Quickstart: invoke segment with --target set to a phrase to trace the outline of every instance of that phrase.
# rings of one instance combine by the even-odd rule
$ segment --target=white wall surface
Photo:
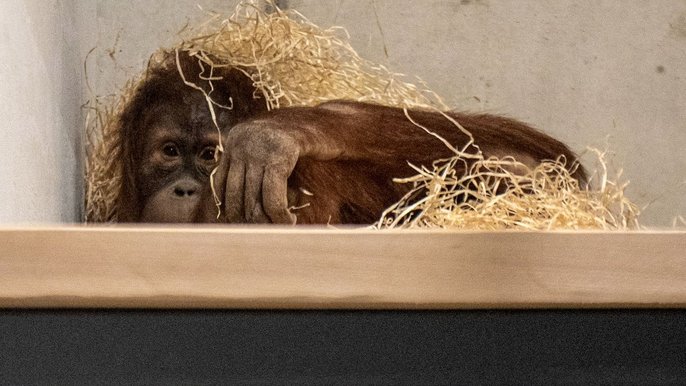
[[[0,223],[55,222],[79,221],[82,204],[82,152],[80,107],[84,100],[82,93],[82,64],[85,51],[81,48],[89,39],[84,22],[91,12],[87,5],[65,0],[1,0],[0,5],[0,50],[2,57],[0,64],[0,178]]]
[[[389,66],[392,70],[421,77],[455,109],[503,114],[526,121],[570,144],[577,152],[589,145],[602,148],[608,145],[615,154],[613,164],[623,168],[631,183],[627,194],[640,204],[653,203],[644,211],[643,224],[657,226],[670,225],[675,216],[686,214],[686,204],[682,198],[686,188],[686,157],[681,149],[686,145],[686,2],[682,0],[641,1],[637,0],[282,0],[322,26],[341,25],[349,30],[354,47],[365,57]],[[139,71],[155,48],[175,43],[175,33],[189,20],[200,20],[204,17],[197,7],[230,12],[236,2],[231,0],[155,0],[33,1],[5,0],[0,3],[0,46],[10,59],[0,64],[1,91],[0,118],[1,131],[0,176],[10,176],[0,188],[0,221],[72,220],[80,202],[79,132],[73,126],[82,97],[78,69],[94,37],[87,33],[97,26],[99,52],[90,67],[99,94],[115,93],[125,79]]]

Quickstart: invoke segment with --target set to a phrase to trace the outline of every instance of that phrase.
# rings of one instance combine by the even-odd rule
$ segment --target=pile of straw
[[[137,82],[132,80],[123,88],[120,96],[115,99],[112,97],[106,98],[95,97],[87,103],[86,130],[86,136],[87,146],[86,150],[85,197],[85,222],[117,222],[117,203],[122,181],[122,159],[120,155],[122,140],[118,118],[134,93]]]
[[[179,55],[190,55],[212,68],[231,66],[243,71],[250,78],[269,109],[293,106],[312,106],[328,100],[341,99],[370,102],[405,108],[422,108],[443,111],[449,109],[437,95],[423,87],[404,81],[403,76],[359,57],[349,44],[345,31],[339,28],[321,29],[296,12],[276,9],[273,13],[265,13],[253,3],[241,3],[230,17],[214,13],[205,24],[184,30],[182,41],[174,48]],[[455,157],[436,161],[431,168],[416,168],[418,175],[396,182],[413,184],[413,189],[405,198],[387,210],[375,226],[379,228],[408,227],[441,227],[475,229],[523,228],[528,229],[624,229],[637,226],[636,217],[639,211],[623,195],[624,186],[608,182],[606,173],[601,176],[602,184],[595,190],[582,189],[564,166],[563,160],[547,162],[523,175],[510,173],[512,166],[525,167],[512,159],[485,159],[481,154],[454,149]],[[88,124],[90,145],[87,165],[86,222],[117,221],[116,200],[122,178],[121,165],[117,156],[122,139],[119,134],[118,116],[141,81],[140,77],[131,81],[123,90],[119,99],[105,106],[97,100]],[[464,162],[467,155],[472,165],[464,174],[457,174],[455,166]],[[498,186],[508,186],[506,193],[496,193]],[[161,65],[152,57],[150,66]]]
[[[616,230],[637,229],[639,209],[624,194],[627,183],[619,184],[609,179],[603,153],[590,149],[596,154],[598,163],[602,171],[591,177],[591,185],[599,185],[597,190],[583,189],[566,166],[564,159],[544,162],[532,169],[509,157],[501,159],[481,157],[475,161],[462,173],[458,174],[456,166],[464,162],[464,157],[458,153],[450,159],[435,161],[431,168],[414,167],[418,174],[410,178],[396,179],[397,183],[412,184],[413,188],[398,202],[387,209],[374,227],[381,229],[392,228],[443,228],[477,230],[523,229],[530,230],[589,229]]]
[[[407,107],[432,107],[448,109],[436,94],[401,80],[402,75],[392,73],[385,67],[360,58],[350,45],[345,30],[336,27],[323,29],[311,23],[295,10],[282,11],[276,8],[272,14],[267,14],[251,3],[242,3],[231,17],[225,18],[220,14],[213,14],[209,21],[196,29],[190,29],[186,32],[194,37],[185,39],[178,48],[213,67],[232,66],[241,70],[252,79],[254,85],[263,95],[269,109],[292,106],[311,106],[334,99],[344,99],[385,104],[390,106]]]

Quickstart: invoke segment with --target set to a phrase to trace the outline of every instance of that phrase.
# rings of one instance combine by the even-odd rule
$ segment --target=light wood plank
[[[0,229],[0,307],[53,307],[296,308],[359,308],[370,309],[393,308],[432,309],[450,308],[589,307],[686,307],[686,232],[647,232],[625,233],[586,232],[488,232],[339,230],[298,228],[232,228],[210,227],[178,228],[130,227],[53,227],[39,228]]]

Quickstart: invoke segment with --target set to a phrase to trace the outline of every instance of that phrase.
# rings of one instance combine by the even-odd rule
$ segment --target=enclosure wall
[[[85,101],[84,90],[83,61],[89,46],[95,46],[95,8],[89,1],[65,0],[2,0],[0,4],[0,50],[3,56],[0,66],[0,161],[0,223],[47,222],[71,222],[80,220],[83,197],[83,163],[81,106]]]

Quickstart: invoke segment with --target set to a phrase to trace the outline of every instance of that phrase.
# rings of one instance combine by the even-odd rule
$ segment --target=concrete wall
[[[82,66],[85,45],[89,40],[87,29],[87,15],[94,15],[95,8],[75,1],[45,0],[2,0],[0,4],[0,50],[2,57],[0,64],[0,149],[0,223],[51,222],[79,222],[82,204],[82,128],[80,107],[84,100],[82,92]]]
[[[349,29],[353,45],[363,56],[386,65],[395,71],[419,76],[457,109],[498,113],[524,120],[558,137],[580,152],[588,145],[603,148],[607,143],[615,154],[613,164],[622,167],[631,183],[628,193],[639,204],[653,203],[644,213],[643,224],[662,226],[670,224],[674,217],[685,212],[686,157],[681,150],[686,143],[686,3],[682,0],[641,1],[591,0],[292,0],[282,1],[322,26],[341,25]],[[144,1],[98,0],[91,6],[78,1],[28,1],[6,0],[0,4],[0,46],[7,43],[9,34],[16,40],[9,46],[13,60],[0,66],[0,74],[11,83],[0,85],[6,104],[0,106],[0,124],[11,128],[2,132],[4,146],[12,150],[0,154],[1,175],[13,176],[11,186],[1,186],[0,220],[67,220],[73,218],[79,182],[74,173],[78,169],[76,133],[70,125],[80,101],[76,69],[82,58],[74,56],[93,35],[81,35],[77,43],[67,38],[80,29],[97,28],[99,50],[90,74],[100,94],[115,92],[124,80],[141,69],[152,50],[175,43],[174,34],[188,21],[203,19],[197,4],[207,10],[231,10],[236,2],[224,0],[152,0]],[[48,79],[50,103],[45,101],[45,86],[40,79]],[[46,171],[54,172],[38,183],[35,176]],[[50,11],[43,21],[36,18],[46,9]],[[16,164],[29,165],[19,173],[15,172]],[[43,149],[38,159],[33,153],[37,147]],[[49,78],[52,73],[61,73],[61,78]],[[31,106],[44,106],[39,113]],[[29,67],[33,75],[23,77]]]

